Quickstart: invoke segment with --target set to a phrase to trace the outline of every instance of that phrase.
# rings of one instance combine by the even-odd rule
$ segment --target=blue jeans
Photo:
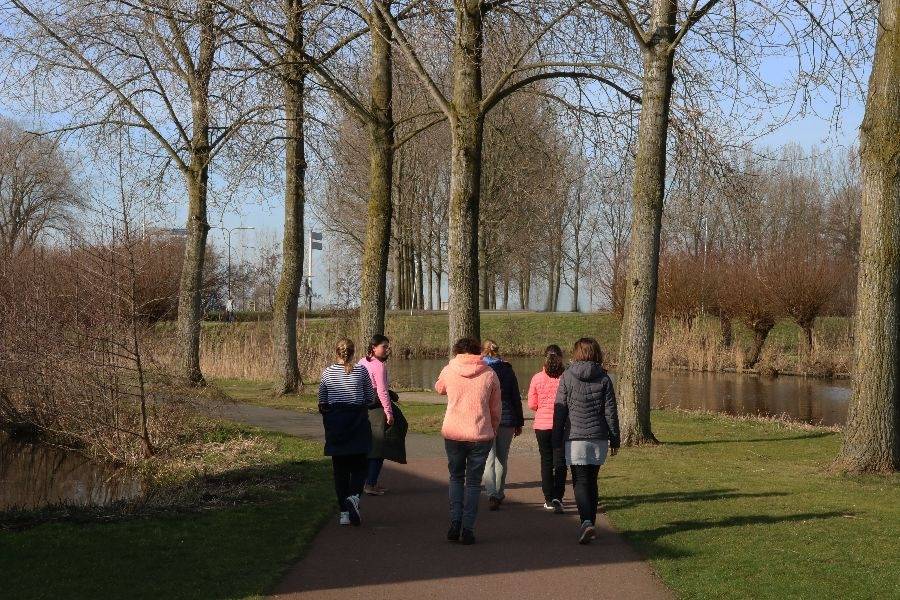
[[[505,487],[510,446],[514,437],[515,428],[510,426],[500,426],[490,449],[482,482],[485,488],[485,492],[488,496],[503,500],[505,496]]]
[[[470,442],[450,440],[445,440],[445,447],[448,460],[449,480],[450,522],[462,522],[462,527],[473,531],[478,509],[482,477],[487,457],[492,445],[492,441],[482,442]]]
[[[379,476],[384,463],[384,458],[368,458],[368,473],[366,483],[366,485],[374,487],[378,482]]]

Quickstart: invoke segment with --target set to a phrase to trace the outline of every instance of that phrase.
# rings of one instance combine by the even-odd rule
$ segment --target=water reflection
[[[651,401],[655,407],[673,406],[689,409],[700,409],[740,415],[787,415],[796,420],[822,425],[840,425],[845,421],[850,393],[850,381],[826,380],[787,376],[772,378],[726,373],[706,373],[655,371],[652,378]],[[392,385],[399,387],[431,388],[446,362],[440,359],[418,359],[414,360],[393,360],[388,364]],[[541,358],[510,358],[524,395],[527,390],[531,375],[541,369]]]
[[[137,478],[125,476],[122,472],[107,465],[99,465],[78,454],[51,447],[18,441],[0,430],[0,510],[8,510],[13,508],[28,509],[63,503],[82,506],[93,505],[106,505],[119,500],[134,497],[141,492],[140,482]]]

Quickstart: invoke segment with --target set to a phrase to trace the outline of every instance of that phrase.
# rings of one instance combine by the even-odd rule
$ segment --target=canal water
[[[138,478],[125,475],[122,470],[93,462],[77,453],[39,444],[25,442],[0,431],[0,511],[15,509],[30,509],[44,506],[64,504],[82,506],[101,506],[137,496],[142,489]]]
[[[830,380],[790,376],[772,378],[728,373],[707,373],[680,371],[654,371],[652,376],[651,401],[654,407],[678,407],[686,409],[714,411],[737,415],[788,416],[794,420],[823,425],[841,425],[845,422],[850,394],[850,380]],[[446,361],[441,359],[395,360],[388,363],[391,386],[431,389]],[[532,375],[541,369],[542,359],[535,357],[517,357],[509,359],[517,375],[524,397]],[[615,381],[615,372],[610,373]]]

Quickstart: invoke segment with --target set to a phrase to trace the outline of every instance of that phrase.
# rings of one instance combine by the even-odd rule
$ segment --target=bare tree
[[[209,225],[207,215],[210,165],[236,132],[263,109],[257,106],[246,108],[231,103],[243,97],[235,91],[245,82],[217,63],[222,51],[223,29],[228,26],[229,15],[217,9],[213,0],[198,0],[186,4],[157,1],[93,3],[65,0],[36,8],[21,0],[11,0],[12,8],[21,19],[19,53],[35,62],[38,73],[46,69],[52,78],[70,77],[76,99],[67,96],[57,100],[78,117],[62,131],[93,129],[99,132],[124,129],[134,136],[133,146],[148,148],[149,160],[163,171],[173,164],[183,177],[187,199],[185,254],[180,284],[177,337],[180,355],[180,374],[193,384],[203,384],[199,360],[202,276]]]
[[[447,27],[452,56],[452,71],[449,77],[450,89],[446,91],[425,64],[407,35],[386,11],[381,11],[390,26],[397,46],[449,122],[451,135],[450,163],[451,169],[449,208],[449,282],[450,294],[449,335],[451,342],[459,337],[480,335],[478,246],[484,128],[485,117],[490,110],[516,91],[544,79],[571,78],[593,79],[625,91],[606,78],[591,71],[590,67],[609,67],[609,64],[562,61],[543,56],[540,47],[543,40],[580,7],[581,3],[565,3],[561,6],[542,4],[542,9],[481,0],[456,0],[445,7],[439,2],[434,8],[435,14],[452,13],[452,27]],[[497,30],[508,31],[515,29],[516,42],[505,43],[508,58],[493,84],[485,95],[482,82],[484,49],[494,41],[486,37],[488,17],[497,14]]]
[[[51,140],[23,131],[11,121],[0,118],[0,257],[9,256],[34,247],[42,235],[54,230],[58,231],[66,229],[71,223],[72,211],[83,207],[84,203],[77,190],[68,165],[56,146]]]

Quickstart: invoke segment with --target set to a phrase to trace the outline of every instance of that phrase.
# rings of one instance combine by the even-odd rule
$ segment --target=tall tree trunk
[[[510,309],[509,304],[509,299],[510,279],[508,275],[505,275],[503,282],[503,309],[507,311]]]
[[[483,116],[481,112],[482,90],[481,70],[483,38],[481,3],[473,0],[455,0],[456,34],[454,39],[452,84],[453,112],[450,123],[452,141],[449,216],[449,281],[450,297],[449,320],[449,344],[462,337],[480,338],[480,319],[478,301],[478,227],[483,139]]]
[[[286,57],[284,89],[286,131],[284,220],[282,272],[276,293],[273,313],[275,393],[282,394],[297,392],[301,383],[297,355],[297,321],[298,301],[303,272],[304,249],[305,159],[304,112],[305,74],[300,65],[301,58],[294,49],[303,45],[302,7],[299,0],[287,0],[285,7],[287,19],[286,37],[292,42]]]
[[[186,229],[185,250],[180,280],[177,324],[181,375],[194,385],[205,385],[200,365],[199,345],[202,315],[201,296],[207,237],[210,228],[207,215],[208,169],[211,156],[209,110],[209,87],[216,44],[214,26],[214,18],[210,0],[204,0],[199,10],[201,37],[196,71],[190,85],[192,120],[191,161],[184,175],[189,199]]]
[[[429,228],[427,243],[427,252],[425,268],[428,275],[427,288],[428,297],[427,308],[430,312],[434,310],[434,297],[433,280],[434,270],[433,259],[434,245],[433,247],[434,239],[433,230],[431,226]],[[431,214],[431,210],[429,210],[429,215]]]
[[[674,37],[677,2],[673,0],[653,0],[651,31],[655,31],[649,47],[644,51],[641,113],[634,170],[632,228],[628,254],[624,309],[617,374],[622,443],[626,445],[657,443],[650,426],[650,384],[658,279],[660,233],[665,183],[667,131],[672,83],[673,50],[670,45]]]
[[[393,275],[394,299],[393,307],[396,309],[401,309],[401,292],[402,286],[401,281],[402,275],[400,265],[400,247],[399,240],[395,238],[395,249],[393,255],[393,263],[392,267]]]
[[[490,296],[488,286],[488,271],[486,257],[486,240],[485,229],[481,220],[479,220],[478,254],[479,274],[479,296],[481,309],[490,309]]]
[[[554,282],[555,272],[555,259],[552,258],[548,266],[547,290],[547,294],[544,305],[544,312],[551,312],[553,308],[553,293],[555,286]]]
[[[417,289],[417,309],[421,310],[424,309],[424,287],[423,264],[421,249],[421,236],[419,236],[419,249],[416,253],[416,267]]]
[[[391,30],[378,10],[370,10],[371,50],[370,110],[375,119],[368,127],[370,140],[370,178],[366,236],[364,246],[360,293],[360,309],[359,314],[360,340],[363,344],[375,334],[384,333],[385,327],[386,278],[390,247],[390,233],[392,209],[392,178],[394,151],[394,126],[392,110],[392,84]],[[375,0],[383,5],[386,11],[390,11],[390,0]]]
[[[556,272],[554,283],[555,285],[554,290],[553,311],[556,312],[559,308],[559,300],[562,278],[562,255],[561,251],[558,255],[558,259],[555,270]]]
[[[900,0],[881,0],[875,56],[870,77],[866,108],[861,130],[862,210],[856,316],[853,391],[838,466],[857,472],[891,472],[900,470],[900,331]]]
[[[578,247],[579,241],[576,235],[576,245],[574,261],[573,276],[573,282],[572,291],[573,295],[572,302],[572,312],[576,313],[580,312],[579,295],[579,286],[581,263],[581,255]]]
[[[438,310],[442,310],[442,284],[444,268],[443,254],[441,250],[441,234],[438,230],[437,243],[436,248],[437,248],[435,269],[436,275],[437,291],[436,289],[437,297],[437,306]]]

